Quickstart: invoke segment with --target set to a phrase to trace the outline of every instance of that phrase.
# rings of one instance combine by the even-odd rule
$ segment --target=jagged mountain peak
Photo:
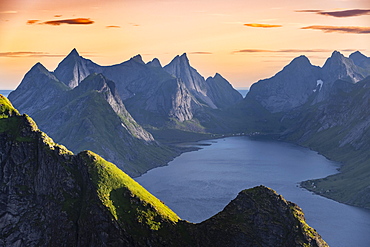
[[[300,55],[302,56],[299,56],[293,59],[288,65],[288,66],[293,65],[308,65],[308,66],[312,65],[310,61],[305,55]]]
[[[216,73],[213,78],[220,78],[224,79],[224,78],[221,74],[217,73]]]
[[[322,68],[322,72],[324,81],[333,82],[339,79],[345,80],[349,82],[355,83],[365,78],[367,74],[366,72],[360,70],[358,66],[354,62],[352,59],[346,57],[338,51],[334,51],[331,56],[331,57],[327,59],[323,67]]]
[[[145,64],[143,60],[142,61],[142,56],[139,54],[135,56],[130,59],[130,61],[134,61],[141,64]]]
[[[187,53],[183,53],[180,57],[180,59],[187,61],[189,61],[188,56],[187,58]]]
[[[367,58],[364,54],[359,51],[357,51],[352,53],[351,53],[349,57],[349,58],[354,57],[362,57]]]
[[[160,67],[161,69],[162,66],[159,60],[160,59],[154,58],[153,60],[147,63],[147,65],[154,67]]]
[[[173,59],[169,64],[165,66],[165,68],[168,67],[166,68],[173,66],[181,66],[190,67],[190,63],[186,53],[184,53],[180,56],[181,55],[178,55],[175,57]]]
[[[69,54],[68,56],[80,56],[76,48],[73,48]]]
[[[332,53],[331,57],[343,57],[343,54],[336,50],[335,49]]]
[[[357,51],[351,54],[350,54],[349,58],[353,61],[355,65],[367,70],[370,70],[370,62],[370,58],[361,53],[362,52]],[[370,71],[369,71],[367,75],[370,74]]]
[[[61,63],[64,61],[68,61],[70,60],[75,61],[81,59],[82,59],[82,58],[78,52],[76,48],[73,48],[69,54],[63,59]]]
[[[71,88],[75,87],[92,72],[100,71],[99,70],[101,67],[91,61],[80,56],[76,49],[74,48],[58,65],[53,74],[62,82]]]
[[[30,70],[28,73],[36,72],[39,73],[39,72],[46,73],[50,73],[46,68],[46,67],[39,62],[37,62]]]

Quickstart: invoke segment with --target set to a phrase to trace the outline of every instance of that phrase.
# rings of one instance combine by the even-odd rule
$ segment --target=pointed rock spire
[[[145,64],[143,60],[142,61],[142,56],[139,54],[135,56],[130,59],[130,61],[134,61],[141,64]]]
[[[147,65],[154,67],[162,67],[161,63],[160,62],[157,58],[154,58],[153,60],[147,63]]]

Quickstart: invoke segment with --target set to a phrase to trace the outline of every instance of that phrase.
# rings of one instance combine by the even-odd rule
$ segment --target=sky
[[[370,57],[370,0],[263,0],[259,1],[239,0],[71,0],[0,0],[0,89],[15,89],[19,84],[26,73],[35,63],[40,62],[50,71],[54,71],[61,60],[75,47],[82,56],[102,65],[117,64],[128,60],[137,54],[141,54],[145,63],[157,57],[164,66],[176,56],[186,52],[192,66],[205,78],[220,73],[236,88],[247,88],[258,80],[271,77],[297,56],[306,55],[314,65],[322,66],[335,49],[346,56],[357,50]]]

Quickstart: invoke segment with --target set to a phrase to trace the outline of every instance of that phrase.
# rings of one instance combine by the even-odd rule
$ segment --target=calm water
[[[183,219],[193,222],[200,222],[210,217],[223,209],[241,190],[262,184],[272,188],[289,200],[298,204],[304,211],[308,224],[315,228],[330,245],[336,247],[370,247],[370,211],[342,204],[311,193],[299,187],[298,183],[304,180],[323,177],[337,172],[338,164],[328,160],[324,157],[308,149],[281,142],[253,140],[247,137],[230,137],[222,139],[201,142],[198,144],[212,144],[198,151],[182,154],[167,166],[154,169],[136,179],[140,183],[156,196],[162,200]]]

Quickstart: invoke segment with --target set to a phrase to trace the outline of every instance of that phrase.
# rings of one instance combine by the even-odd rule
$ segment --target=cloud
[[[322,12],[322,10],[295,10],[295,12],[302,12],[315,13]]]
[[[14,58],[21,57],[64,57],[65,55],[54,54],[50,54],[45,52],[31,52],[28,51],[24,52],[0,52],[0,57],[10,57]]]
[[[108,26],[105,27],[107,28],[122,28],[120,26],[112,25]]]
[[[326,33],[331,33],[335,32],[342,33],[363,34],[369,34],[370,32],[370,27],[349,26],[325,26],[317,25],[313,25],[311,26],[303,27],[300,29],[307,29],[320,30],[325,32]]]
[[[0,12],[0,14],[15,14],[19,12],[17,11],[9,10],[11,11],[4,11]]]
[[[36,23],[40,21],[38,20],[29,20],[28,19],[27,24],[31,25]]]
[[[369,15],[370,13],[370,9],[350,9],[352,10],[334,11],[318,12],[317,14],[329,16],[336,17],[349,17],[365,15]]]
[[[130,25],[135,26],[141,26],[139,24],[133,23],[129,23]]]
[[[54,17],[62,17],[62,15],[54,15]]]
[[[208,52],[191,52],[188,54],[202,55],[209,55],[214,53]]]
[[[365,15],[369,15],[370,13],[370,9],[348,9],[350,10],[332,11],[314,10],[297,10],[294,12],[308,12],[315,13],[321,15],[336,17],[351,17]]]
[[[73,18],[75,19],[70,19],[54,20],[50,21],[40,22],[37,24],[42,24],[49,25],[58,26],[62,24],[79,25],[87,25],[95,23],[89,18]],[[34,24],[38,22],[35,20],[30,20],[26,22],[28,23],[26,24]]]
[[[273,50],[255,49],[242,49],[244,50],[239,50],[232,52],[233,54],[240,53],[307,53],[326,52],[332,52],[332,50],[328,49],[287,49]],[[344,50],[340,50],[343,51],[356,51],[352,49],[346,49]]]
[[[244,24],[245,26],[254,27],[269,28],[282,27],[282,25],[275,25],[267,24],[251,23],[247,23],[249,24]]]

